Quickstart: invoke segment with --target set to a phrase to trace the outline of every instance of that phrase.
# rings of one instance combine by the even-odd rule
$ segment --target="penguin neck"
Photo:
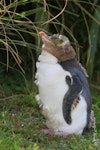
[[[40,55],[38,60],[41,62],[45,63],[52,64],[58,63],[58,59],[54,56],[46,51],[43,50],[41,54],[42,55]]]

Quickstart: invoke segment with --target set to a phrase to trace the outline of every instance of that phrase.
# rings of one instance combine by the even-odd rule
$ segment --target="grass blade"
[[[91,81],[93,71],[94,61],[96,51],[97,47],[98,36],[99,34],[98,35],[100,27],[96,22],[93,22],[91,26],[90,33],[90,44],[88,52],[88,57],[87,68],[90,79]],[[94,16],[96,19],[97,20],[100,22],[100,8],[97,8],[95,11]]]

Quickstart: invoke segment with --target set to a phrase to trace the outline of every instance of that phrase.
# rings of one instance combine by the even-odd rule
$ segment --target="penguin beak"
[[[51,45],[55,45],[50,38],[50,36],[48,36],[45,32],[41,31],[40,33],[39,31],[39,35],[42,39],[42,40],[46,46],[47,45],[50,44]]]
[[[41,37],[45,34],[42,30],[40,33],[39,31],[39,36]]]

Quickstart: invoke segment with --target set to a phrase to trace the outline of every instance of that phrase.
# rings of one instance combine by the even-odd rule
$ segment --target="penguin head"
[[[59,60],[57,61],[67,61],[65,60],[73,59],[76,55],[76,54],[72,46],[71,45],[69,40],[66,36],[58,34],[55,34],[51,36],[49,36],[45,33],[41,31],[40,33],[39,31],[39,35],[41,36],[43,43],[42,49],[45,51],[46,51],[54,56]]]

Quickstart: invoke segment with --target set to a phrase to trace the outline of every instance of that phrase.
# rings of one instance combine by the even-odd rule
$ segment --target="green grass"
[[[25,95],[26,94],[20,95],[14,95],[11,97],[0,100],[0,149],[5,150],[55,150],[99,150],[100,146],[100,141],[97,146],[93,141],[94,131],[92,130],[88,133],[82,136],[77,136],[73,135],[65,137],[61,137],[45,135],[40,131],[44,128],[46,128],[45,124],[45,120],[41,114],[38,106],[34,97],[34,94],[36,93],[36,89],[35,92],[29,94]],[[100,139],[100,96],[97,94],[93,94],[93,100],[94,100],[93,104],[93,108],[95,113],[96,121],[96,128],[97,132],[96,137],[99,141]]]

